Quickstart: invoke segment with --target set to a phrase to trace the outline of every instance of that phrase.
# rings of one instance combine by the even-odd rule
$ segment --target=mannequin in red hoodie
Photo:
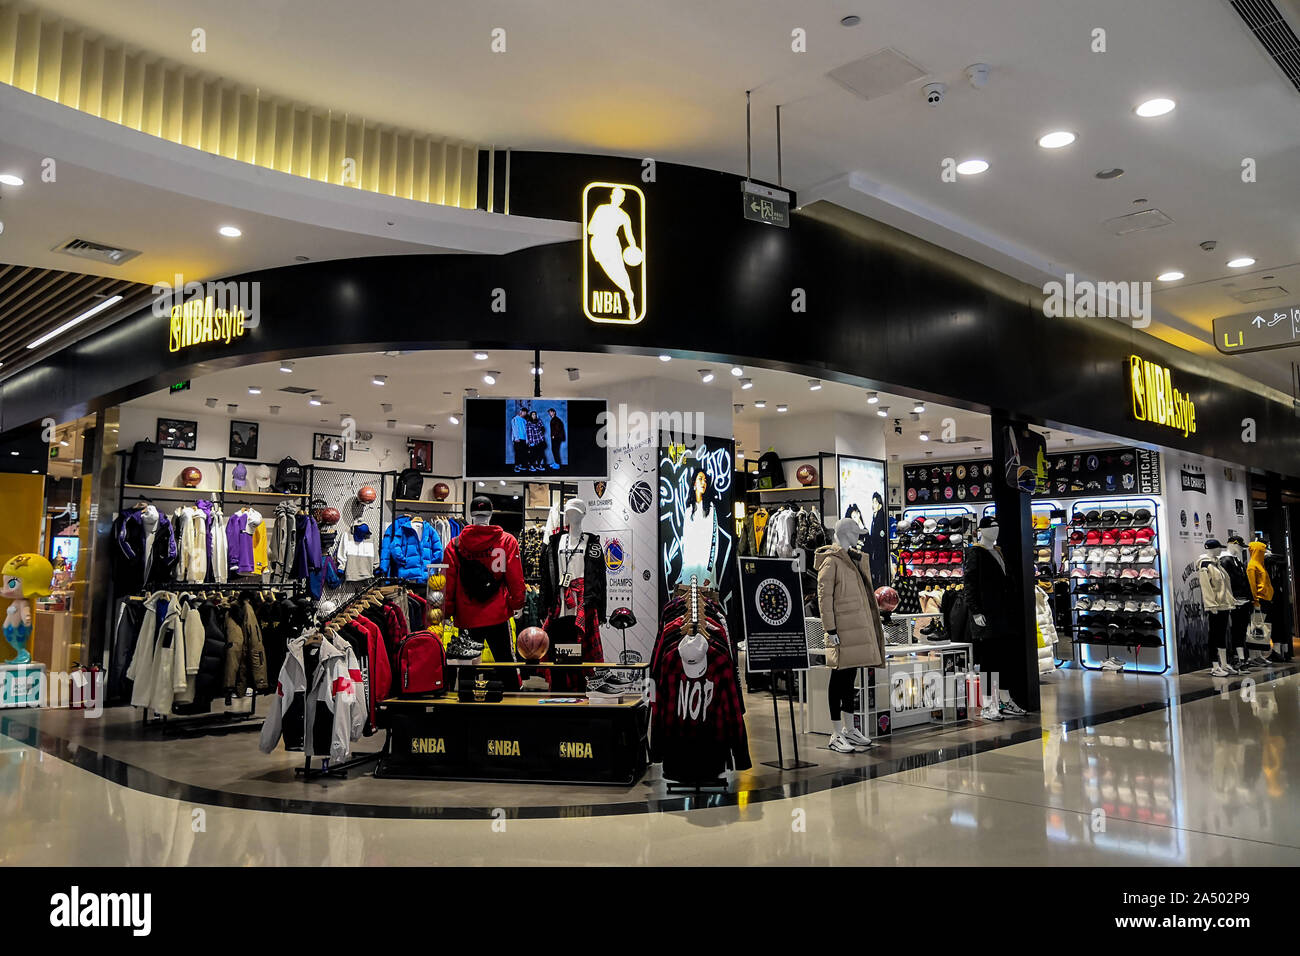
[[[492,505],[490,499],[480,495],[471,502],[470,522],[444,551],[446,584],[444,602],[444,612],[467,637],[490,648],[495,661],[503,663],[515,660],[510,640],[509,619],[525,603],[524,579],[517,538],[491,523]],[[506,689],[517,690],[520,685],[519,673],[498,667],[491,676],[500,680]]]

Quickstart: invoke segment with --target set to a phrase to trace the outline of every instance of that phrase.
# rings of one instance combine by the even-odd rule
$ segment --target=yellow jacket
[[[1272,601],[1274,594],[1274,589],[1267,571],[1262,560],[1266,550],[1265,542],[1253,541],[1249,543],[1249,558],[1246,570],[1254,602],[1257,606],[1260,601]]]

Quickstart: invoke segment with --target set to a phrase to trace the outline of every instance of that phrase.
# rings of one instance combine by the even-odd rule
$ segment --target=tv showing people
[[[605,400],[532,397],[528,398],[478,398],[465,400],[465,476],[469,479],[505,479],[543,481],[554,479],[605,478],[607,469],[606,450],[597,440],[601,414],[607,409]]]

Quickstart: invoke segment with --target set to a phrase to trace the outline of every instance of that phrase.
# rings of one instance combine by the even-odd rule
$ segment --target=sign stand
[[[781,742],[781,731],[778,702],[775,687],[774,679],[771,686],[778,757],[777,761],[762,761],[763,765],[787,771],[818,766],[813,762],[800,760],[798,746],[798,733],[795,719],[793,697],[788,699],[792,732],[793,762],[787,766],[784,760]],[[794,679],[792,670],[786,670],[788,686],[793,689]]]

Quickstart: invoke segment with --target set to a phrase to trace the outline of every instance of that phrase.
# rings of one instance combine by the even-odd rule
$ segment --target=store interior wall
[[[782,457],[794,457],[798,460],[784,462],[787,485],[794,485],[797,468],[806,463],[818,468],[817,452],[887,460],[885,427],[887,422],[877,416],[837,412],[831,414],[783,415],[760,421],[758,446],[754,453],[755,458],[772,448]],[[822,518],[834,526],[832,518],[840,515],[836,498],[837,471],[832,457],[822,461],[820,480],[826,487],[826,513]]]
[[[41,547],[45,475],[0,473],[0,501],[4,501],[4,520],[0,522],[0,566],[15,555],[23,553],[40,553]]]

